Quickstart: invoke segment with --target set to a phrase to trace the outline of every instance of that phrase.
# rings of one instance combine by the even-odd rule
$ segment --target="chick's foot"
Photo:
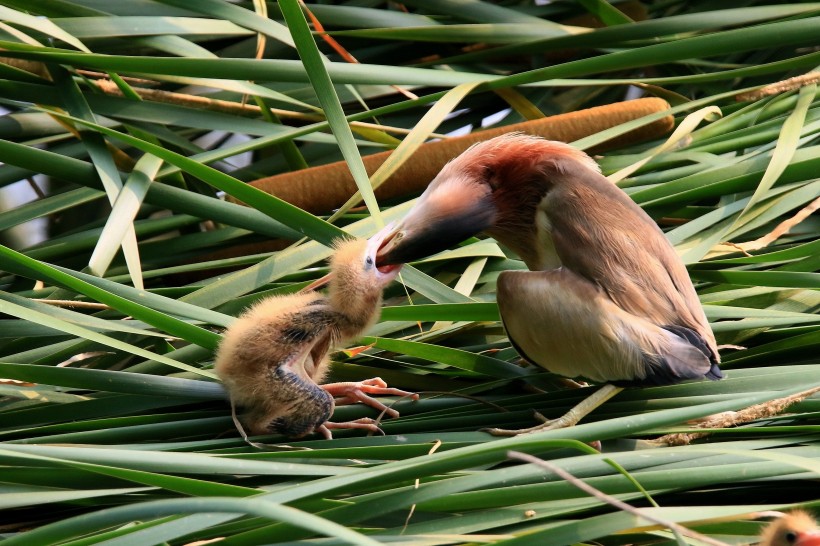
[[[418,394],[394,388],[388,387],[386,382],[377,376],[376,378],[355,382],[344,382],[321,385],[321,387],[335,398],[336,405],[347,405],[360,402],[387,414],[391,417],[398,417],[400,413],[368,395],[387,395],[409,397],[414,400],[418,400]]]
[[[385,434],[378,426],[376,421],[370,418],[363,418],[352,421],[337,423],[328,421],[316,428],[316,432],[320,433],[328,440],[332,439],[331,429],[363,429],[373,433]]]

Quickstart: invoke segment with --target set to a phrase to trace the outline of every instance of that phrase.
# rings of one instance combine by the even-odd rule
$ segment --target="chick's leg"
[[[335,398],[336,405],[346,405],[360,402],[387,414],[391,417],[398,417],[399,413],[368,395],[382,395],[407,396],[415,400],[419,398],[418,394],[398,389],[388,387],[385,381],[377,377],[371,379],[355,382],[341,382],[321,385],[321,387]]]

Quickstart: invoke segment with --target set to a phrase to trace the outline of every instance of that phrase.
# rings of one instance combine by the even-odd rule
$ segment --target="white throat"
[[[536,208],[535,221],[535,234],[534,255],[525,259],[526,264],[530,270],[548,270],[560,268],[562,264],[556,251],[552,235],[552,225],[545,209],[546,195]]]

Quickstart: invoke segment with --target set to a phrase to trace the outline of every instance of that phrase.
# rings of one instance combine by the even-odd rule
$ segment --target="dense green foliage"
[[[507,459],[511,448],[548,459],[602,490],[732,544],[751,542],[759,527],[749,513],[818,502],[820,397],[798,403],[782,416],[759,420],[683,447],[655,448],[643,441],[686,426],[686,420],[771,400],[820,385],[818,310],[819,218],[810,217],[767,245],[744,254],[735,246],[757,240],[813,202],[820,193],[820,103],[816,83],[738,102],[736,93],[816,70],[820,62],[820,3],[670,0],[648,3],[645,20],[634,21],[602,0],[558,1],[542,6],[517,0],[354,1],[309,5],[315,17],[362,65],[347,63],[310,27],[296,0],[246,2],[161,0],[0,0],[0,44],[8,58],[37,64],[0,63],[0,104],[10,111],[0,121],[0,187],[29,179],[42,193],[27,203],[0,211],[0,379],[0,532],[8,544],[181,544],[223,536],[225,545],[279,544],[329,535],[321,544],[445,544],[469,542],[516,544],[695,544],[590,497],[549,472]],[[522,427],[533,424],[532,409],[554,417],[585,396],[541,370],[521,366],[498,321],[494,297],[496,274],[523,265],[491,240],[475,240],[407,269],[388,291],[382,320],[362,342],[376,345],[358,355],[334,354],[332,380],[383,377],[393,386],[423,392],[420,402],[397,401],[400,418],[382,422],[385,437],[338,431],[333,441],[309,439],[258,438],[279,448],[256,450],[238,436],[211,366],[220,331],[248,304],[267,294],[294,292],[323,273],[330,242],[343,232],[368,237],[380,222],[402,217],[409,204],[376,203],[359,156],[403,144],[393,161],[397,167],[429,136],[473,125],[511,106],[498,125],[622,100],[632,84],[669,101],[683,134],[667,147],[662,140],[611,150],[598,160],[607,175],[649,158],[618,183],[662,225],[688,266],[720,344],[739,345],[722,353],[727,380],[625,391],[572,429],[504,440],[477,431],[484,426]],[[329,220],[306,213],[243,183],[251,179],[346,158],[368,209],[348,207]],[[39,218],[48,218],[49,237],[33,246],[12,238],[8,229]],[[237,258],[219,252],[249,244],[305,236],[296,245]],[[585,150],[652,119],[643,119],[574,142]],[[141,99],[134,88],[149,87],[185,95],[174,104]],[[604,25],[592,31],[574,26],[587,9],[600,15]],[[190,101],[197,96],[232,102],[234,109],[210,110]],[[364,406],[337,408],[335,421],[375,414]],[[107,73],[122,94],[103,94],[93,81]],[[101,304],[105,306],[50,306],[45,299]],[[221,191],[242,200],[249,208],[217,198]],[[584,443],[603,440],[603,455]]]

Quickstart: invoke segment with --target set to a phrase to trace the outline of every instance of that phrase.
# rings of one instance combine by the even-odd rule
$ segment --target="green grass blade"
[[[382,223],[381,214],[362,160],[354,141],[352,133],[330,77],[325,68],[325,62],[315,43],[302,10],[297,0],[283,0],[279,5],[292,36],[310,81],[322,106],[331,128],[370,214],[376,219],[378,224]]]

